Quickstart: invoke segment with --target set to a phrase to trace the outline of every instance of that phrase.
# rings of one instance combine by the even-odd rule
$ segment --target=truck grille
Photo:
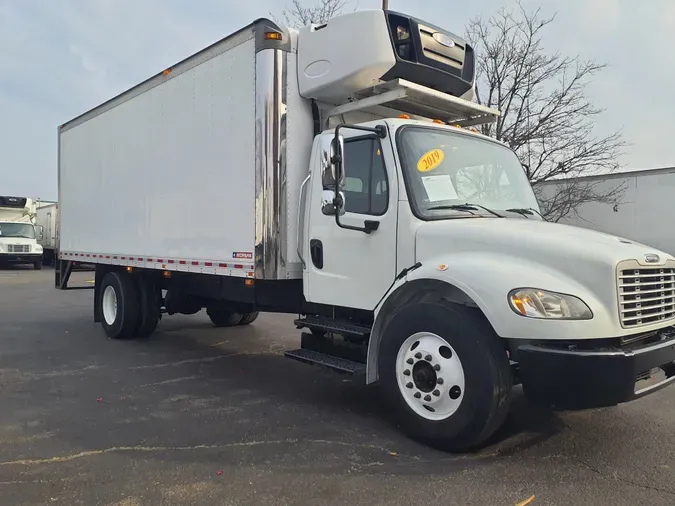
[[[18,244],[20,245],[14,244],[15,245],[10,244],[7,249],[8,253],[30,253],[30,245],[25,244],[25,245]]]
[[[671,265],[663,267],[647,268],[639,267],[619,270],[618,281],[620,319],[623,327],[630,328],[651,324],[670,319],[675,318],[675,268]]]

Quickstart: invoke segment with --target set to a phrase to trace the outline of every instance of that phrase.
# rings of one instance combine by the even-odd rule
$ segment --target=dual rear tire
[[[98,299],[98,307],[102,325],[107,335],[112,339],[143,338],[150,336],[155,330],[161,317],[161,291],[151,278],[140,276],[132,276],[122,272],[113,271],[106,274],[101,283]],[[258,312],[244,313],[238,313],[220,305],[207,308],[207,313],[214,325],[218,327],[229,327],[239,325],[248,325],[254,322],[258,316]]]
[[[230,327],[240,325],[248,325],[252,323],[257,319],[259,314],[258,312],[242,313],[235,312],[227,307],[219,306],[211,306],[207,308],[207,314],[216,328],[217,327]]]
[[[109,338],[116,339],[124,339],[133,337],[146,338],[153,333],[160,319],[160,291],[151,280],[140,277],[134,277],[118,272],[109,272],[103,278],[99,292],[99,306],[102,326]]]

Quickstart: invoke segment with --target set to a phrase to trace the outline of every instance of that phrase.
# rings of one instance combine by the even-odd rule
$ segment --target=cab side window
[[[373,136],[345,141],[344,156],[346,171],[345,183],[343,188],[346,204],[345,208],[346,212],[379,216],[387,211],[389,199],[388,181],[379,140]]]

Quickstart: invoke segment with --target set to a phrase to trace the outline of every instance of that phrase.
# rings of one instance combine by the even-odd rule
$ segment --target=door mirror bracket
[[[369,220],[365,222],[364,227],[360,227],[343,224],[340,220],[340,216],[345,213],[345,201],[344,194],[341,190],[345,180],[344,141],[344,137],[339,133],[342,128],[368,132],[376,134],[378,138],[383,139],[387,137],[387,128],[383,125],[378,125],[375,127],[365,127],[356,125],[340,124],[335,129],[334,141],[331,144],[331,151],[329,161],[334,184],[332,204],[332,208],[333,212],[327,213],[328,208],[322,206],[322,211],[326,214],[334,214],[337,226],[344,229],[359,231],[369,234],[378,229],[379,225],[379,221]]]

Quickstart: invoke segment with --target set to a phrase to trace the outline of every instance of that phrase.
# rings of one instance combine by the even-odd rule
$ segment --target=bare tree
[[[518,155],[541,203],[542,211],[549,220],[556,221],[576,210],[582,204],[589,202],[617,203],[623,194],[622,188],[607,190],[584,180],[566,182],[554,195],[544,195],[537,186],[543,181],[616,171],[619,167],[618,159],[625,145],[620,131],[604,136],[597,136],[594,131],[594,118],[603,111],[587,98],[586,88],[591,78],[603,69],[605,65],[545,51],[542,42],[542,31],[555,20],[555,16],[543,18],[539,9],[528,13],[519,1],[516,10],[503,8],[495,15],[487,19],[477,17],[470,20],[466,30],[468,39],[476,50],[477,100],[482,104],[499,109],[501,114],[496,123],[482,126],[483,132],[507,143]]]
[[[290,8],[282,10],[281,16],[287,25],[295,27],[305,26],[314,23],[320,24],[326,22],[331,18],[341,13],[350,0],[320,0],[309,7],[299,0],[293,0]]]

